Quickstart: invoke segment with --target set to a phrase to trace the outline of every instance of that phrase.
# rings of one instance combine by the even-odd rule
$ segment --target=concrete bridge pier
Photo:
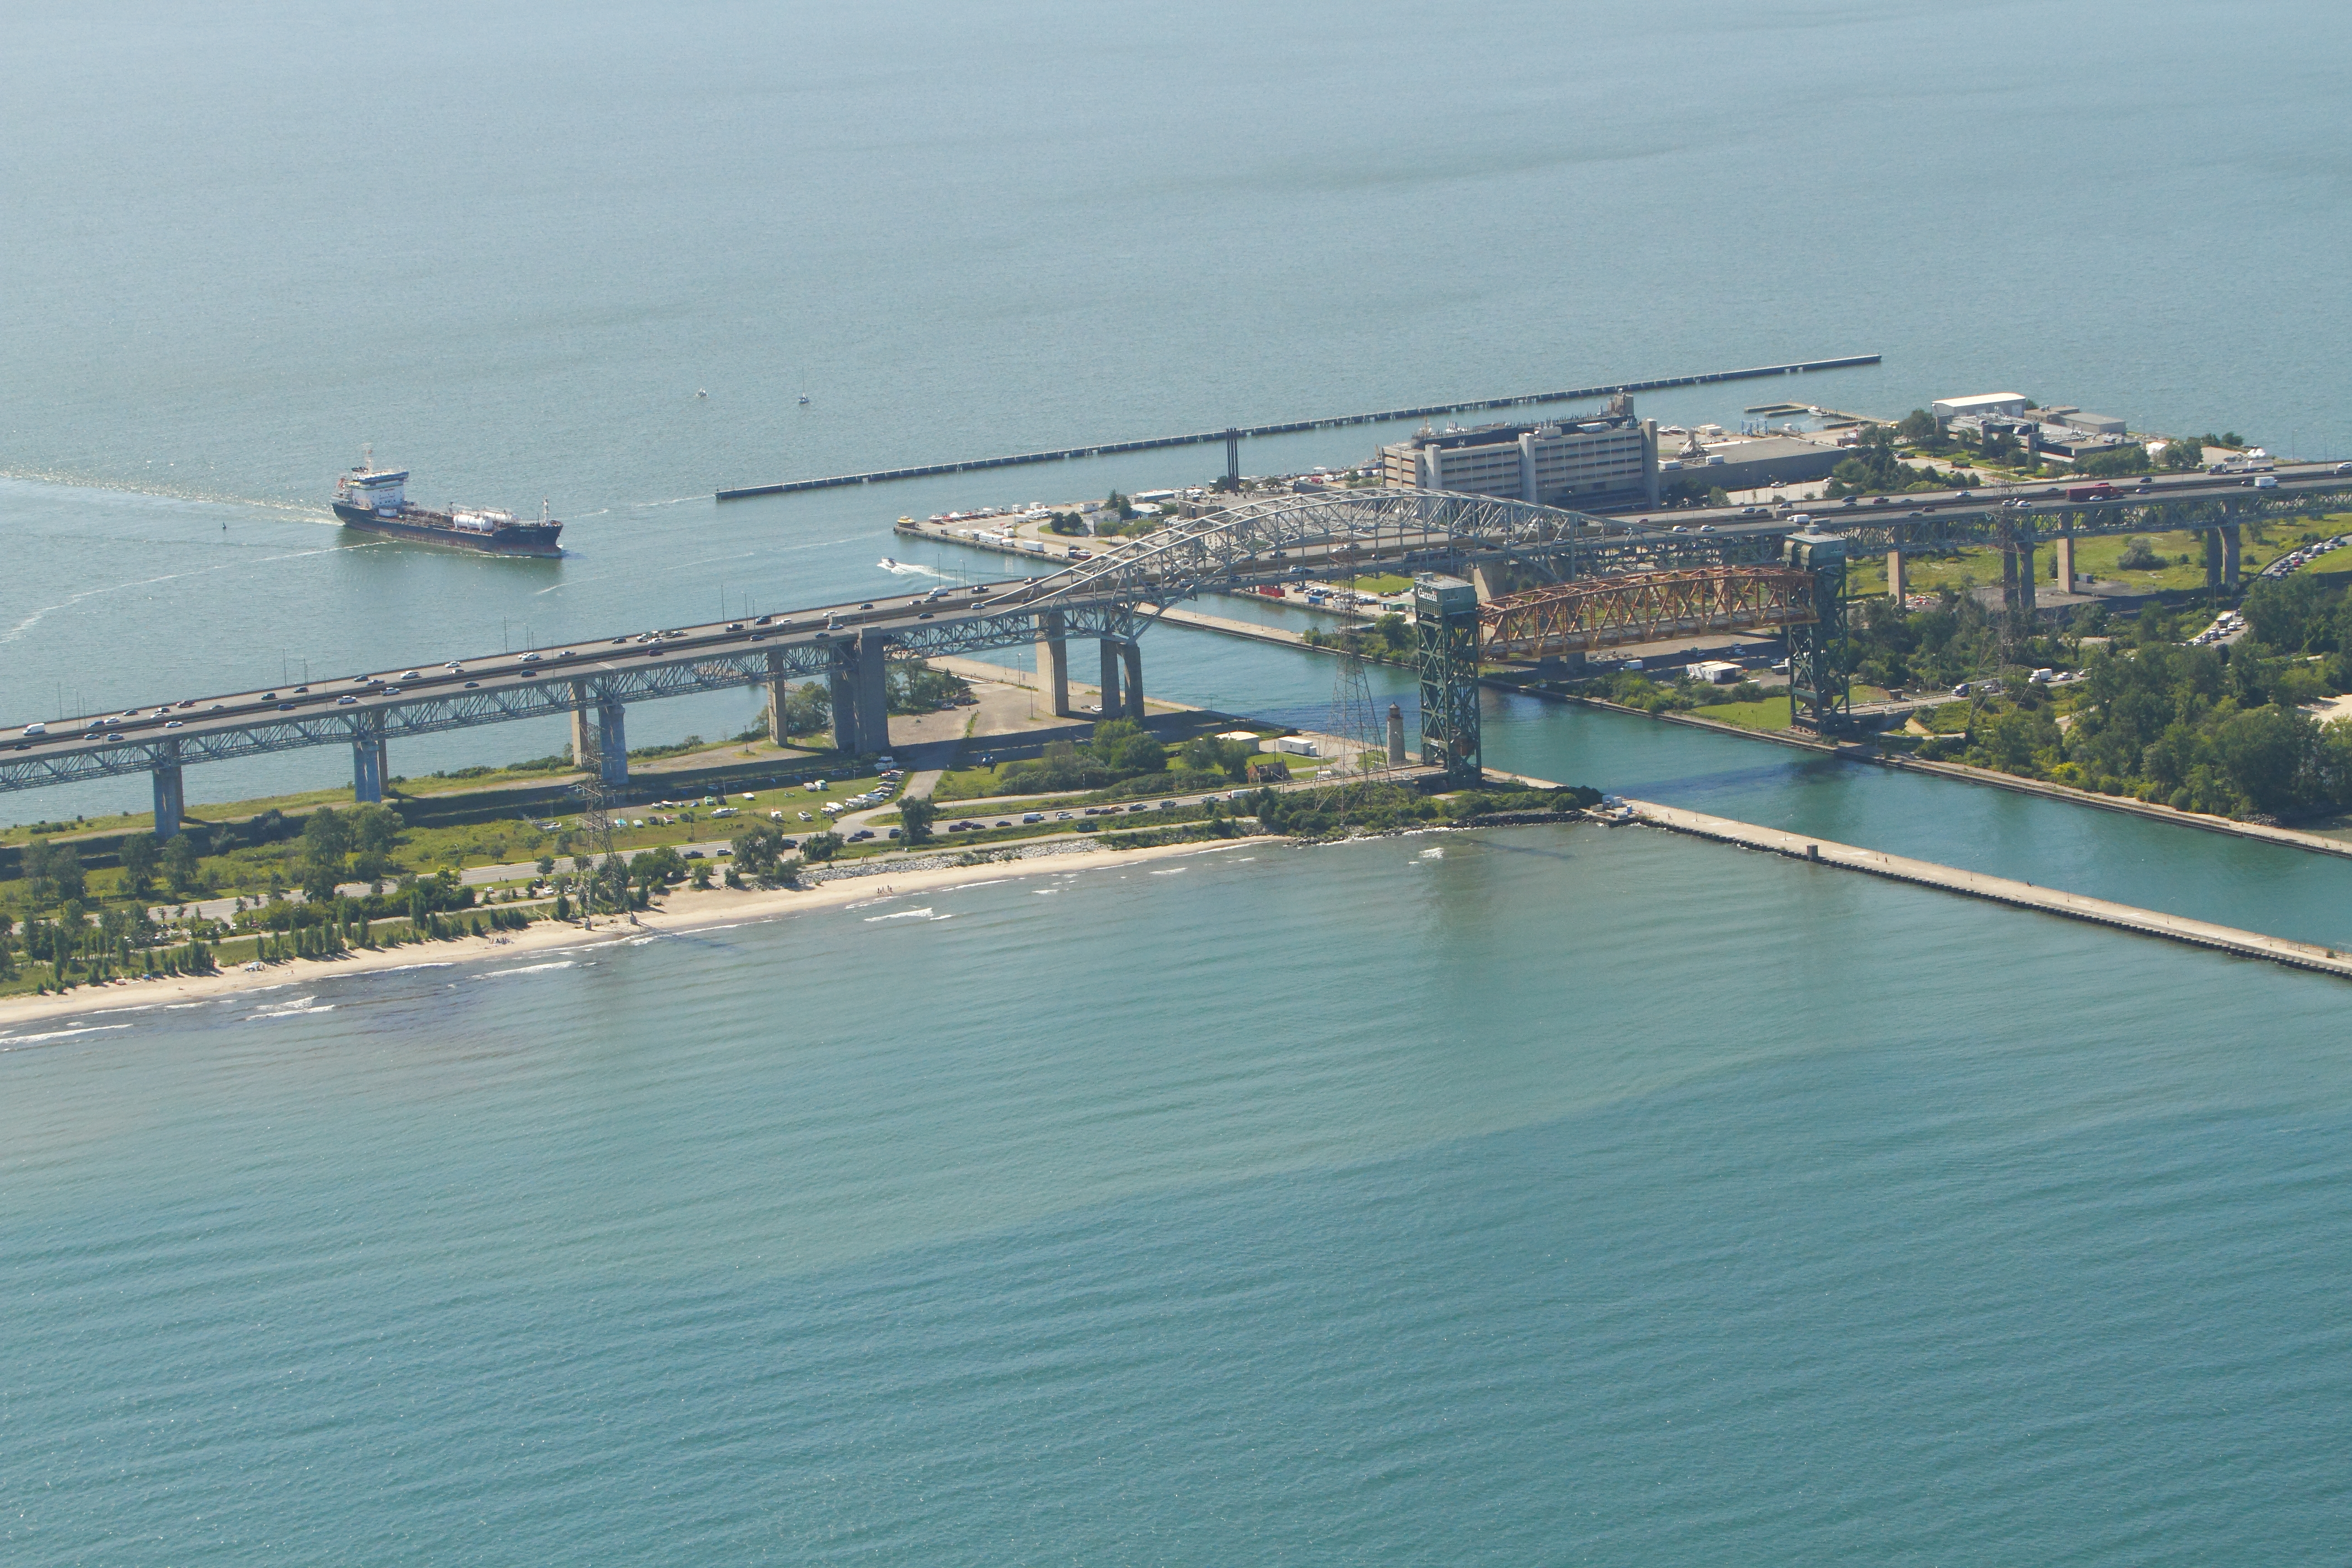
[[[575,764],[584,771],[593,771],[608,789],[626,785],[628,775],[624,703],[609,697],[604,690],[586,682],[573,682],[572,743]]]
[[[1904,552],[1895,549],[1888,552],[1886,558],[1886,572],[1889,595],[1899,608],[1906,596],[1907,587]]]
[[[859,634],[857,653],[858,753],[881,753],[889,752],[887,674],[886,658],[889,638],[878,630],[869,629]]]
[[[1069,717],[1072,711],[1069,700],[1068,657],[1065,618],[1061,611],[1041,612],[1036,618],[1037,671],[1051,705],[1050,711],[1057,717]]]
[[[2001,545],[2002,576],[2002,601],[2005,611],[2015,611],[2018,600],[2018,559],[2016,546],[2012,541],[2004,541]]]
[[[2053,541],[2055,563],[2054,579],[2062,592],[2072,593],[2075,586],[2074,538],[2070,530]]]
[[[1118,642],[1105,637],[1099,641],[1099,717],[1105,721],[1118,716],[1123,710],[1120,694],[1122,662]]]
[[[788,703],[791,687],[781,651],[771,649],[767,655],[767,721],[772,742],[782,745],[788,737]]]
[[[2241,526],[2232,522],[2220,530],[2222,556],[2221,569],[2224,589],[2234,592],[2241,584]]]
[[[1125,668],[1124,714],[1140,723],[1146,716],[1142,680],[1142,668],[1139,641],[1129,640],[1121,645],[1121,654]]]
[[[382,803],[387,776],[387,749],[380,715],[371,715],[352,742],[354,803]]]
[[[2203,537],[2206,585],[2209,594],[2218,593],[2221,589],[2223,574],[2223,548],[2221,530],[2217,528],[2204,531]]]
[[[2018,573],[2017,608],[2020,614],[2031,617],[2035,612],[2037,593],[2035,551],[2033,544],[2027,540],[2017,546]]]
[[[178,740],[165,741],[154,750],[155,764],[152,772],[154,837],[160,843],[179,834],[184,809],[184,775]]]
[[[830,710],[835,750],[853,755],[860,750],[858,729],[857,676],[855,644],[837,641],[832,645],[828,676]]]

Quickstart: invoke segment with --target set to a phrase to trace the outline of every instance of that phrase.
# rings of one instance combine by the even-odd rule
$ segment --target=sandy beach
[[[1286,842],[1263,836],[1233,840],[1115,850],[1097,848],[967,866],[935,867],[839,878],[802,890],[677,889],[665,896],[661,907],[626,918],[602,917],[593,931],[569,922],[541,921],[520,931],[347,953],[333,958],[282,960],[250,970],[241,967],[207,976],[127,979],[47,995],[34,994],[0,999],[0,1031],[32,1022],[65,1019],[93,1021],[110,1012],[207,1000],[299,982],[411,968],[422,963],[457,963],[508,960],[550,950],[792,915],[988,879],[1087,870]],[[13,1035],[0,1032],[0,1052],[9,1048]]]

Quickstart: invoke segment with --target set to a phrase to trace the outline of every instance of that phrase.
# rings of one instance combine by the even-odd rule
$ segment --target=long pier
[[[1496,410],[1796,374],[1866,366],[1882,363],[1880,354],[1872,353],[1643,381],[1186,434],[720,489],[715,493],[719,501],[1198,445],[1464,413]]]
[[[2352,979],[2352,957],[2345,950],[2274,937],[1949,867],[1642,801],[1625,801],[1639,820],[1678,833],[1774,853],[1811,863],[1944,890],[1977,899],[2308,971]]]

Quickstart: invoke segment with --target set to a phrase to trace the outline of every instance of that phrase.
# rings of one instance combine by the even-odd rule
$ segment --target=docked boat
[[[443,512],[407,502],[404,495],[408,471],[373,470],[371,453],[357,468],[339,477],[332,505],[343,526],[356,531],[494,553],[550,557],[561,555],[558,541],[563,523],[549,517],[544,500],[538,521],[520,520],[509,511],[457,505]]]

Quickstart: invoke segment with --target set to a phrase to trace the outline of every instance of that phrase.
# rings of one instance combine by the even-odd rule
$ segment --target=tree
[[[403,823],[397,812],[380,803],[365,803],[354,807],[344,820],[349,831],[350,847],[361,855],[388,859],[396,847]]]
[[[86,893],[86,881],[79,858],[72,847],[36,837],[22,850],[20,866],[33,900],[38,906],[80,900]]]
[[[352,839],[351,822],[329,807],[320,807],[305,821],[301,836],[301,861],[298,879],[307,897],[315,902],[332,898],[343,874],[345,858]]]
[[[536,862],[535,868],[540,876],[544,877],[552,874],[555,865],[554,858],[543,854]]]
[[[919,845],[929,842],[932,837],[937,808],[932,801],[925,797],[904,796],[899,803],[903,839],[909,845]]]
[[[133,834],[126,837],[121,845],[121,858],[125,875],[125,890],[131,896],[143,899],[149,892],[157,866],[157,852],[154,837],[149,834]]]
[[[2299,710],[2270,706],[2233,714],[2220,724],[2214,737],[2216,761],[2232,786],[2258,811],[2273,814],[2291,810],[2300,804],[2305,762],[2311,758],[2319,738],[2317,723]]]
[[[812,681],[803,683],[788,693],[785,705],[785,737],[773,737],[780,742],[791,735],[815,733],[828,729],[832,723],[829,689],[823,684]]]
[[[891,713],[914,713],[932,711],[952,705],[970,693],[967,682],[949,672],[936,669],[920,660],[892,660],[887,668],[887,699]]]
[[[2137,443],[2128,443],[2124,446],[2100,452],[2078,460],[2074,466],[2075,473],[2088,477],[2118,477],[2147,473],[2153,466],[2145,447]]]
[[[712,878],[710,863],[707,860],[697,860],[692,866],[689,875],[690,884],[696,890],[707,890],[711,887]]]
[[[1895,427],[1895,434],[1906,443],[1917,444],[1931,441],[1938,435],[1937,424],[1933,415],[1928,410],[1915,408]]]
[[[163,846],[162,859],[163,870],[175,896],[184,899],[199,890],[201,885],[199,856],[188,834],[182,833],[175,836]]]
[[[804,858],[812,862],[822,862],[833,858],[844,846],[844,839],[838,835],[828,832],[812,836],[802,842],[802,852]]]
[[[1098,722],[1095,728],[1092,749],[1096,758],[1121,777],[1166,770],[1167,749],[1132,720],[1111,720]]]
[[[2200,468],[2203,462],[2203,444],[2198,437],[2176,437],[2168,443],[2162,456],[2162,465],[2166,469],[2177,472]]]

